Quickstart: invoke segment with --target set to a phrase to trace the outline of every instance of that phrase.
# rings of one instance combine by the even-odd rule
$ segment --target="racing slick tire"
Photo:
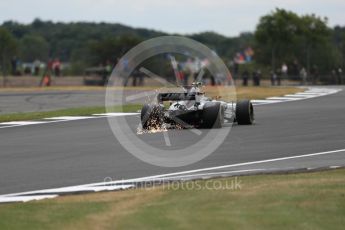
[[[159,105],[151,104],[146,104],[142,107],[141,114],[141,121],[143,129],[147,130],[152,129],[158,129],[162,127],[163,123],[164,112],[163,108]]]
[[[201,127],[204,128],[208,129],[213,128],[221,128],[224,122],[224,110],[220,103],[218,102],[208,102],[204,105],[202,115],[202,123]]]
[[[252,103],[251,104],[250,100],[243,100],[236,103],[236,120],[239,125],[252,125],[254,122],[254,111]]]

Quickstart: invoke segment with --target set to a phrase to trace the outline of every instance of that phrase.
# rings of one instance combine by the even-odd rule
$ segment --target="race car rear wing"
[[[196,93],[161,93],[157,95],[158,102],[169,101],[173,101],[192,100],[196,100]]]

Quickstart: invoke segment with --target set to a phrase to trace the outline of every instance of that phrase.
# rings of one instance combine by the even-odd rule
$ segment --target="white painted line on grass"
[[[38,124],[47,123],[43,121],[12,121],[10,122],[4,122],[0,123],[2,125],[29,125]]]
[[[0,129],[7,128],[23,126],[29,125],[44,124],[55,123],[71,121],[89,119],[102,118],[106,117],[119,116],[124,116],[129,115],[129,116],[133,115],[137,115],[140,113],[106,113],[104,114],[95,114],[92,116],[85,117],[79,116],[67,116],[59,117],[45,118],[43,119],[47,121],[28,121],[10,122],[6,122],[0,123],[0,125],[4,125],[5,126],[0,126]]]
[[[335,150],[322,152],[307,154],[300,155],[287,157],[268,159],[264,160],[256,161],[241,163],[226,165],[213,167],[197,169],[195,170],[191,170],[173,173],[168,174],[164,174],[140,178],[127,180],[121,180],[124,182],[131,182],[146,179],[151,179],[163,177],[181,175],[190,173],[194,173],[221,169],[234,167],[251,165],[258,164],[287,160],[294,159],[303,158],[322,155],[340,153],[345,153],[345,149],[338,149],[340,150]]]
[[[342,166],[331,166],[328,168],[335,169],[340,168]]]
[[[296,100],[296,98],[282,97],[270,97],[266,99],[270,100]]]
[[[302,92],[295,94],[292,95],[297,95],[312,96],[316,96],[321,94],[319,93],[309,92],[305,91],[307,92]]]
[[[267,103],[265,104],[274,103],[278,103],[283,101],[279,100],[251,100],[252,103],[258,103],[262,104]]]
[[[124,189],[128,188],[135,187],[134,183],[141,183],[148,182],[156,180],[167,180],[175,178],[196,177],[195,179],[200,178],[197,176],[208,176],[220,174],[221,172],[200,173],[215,170],[244,166],[259,164],[273,162],[288,160],[302,158],[332,154],[341,153],[345,153],[345,149],[340,149],[338,150],[326,151],[322,152],[285,157],[269,159],[264,160],[240,163],[226,165],[192,170],[150,176],[131,179],[104,182],[81,185],[65,187],[63,188],[48,189],[28,192],[10,194],[0,195],[0,203],[3,202],[28,201],[40,198],[52,198],[56,197],[56,194],[51,195],[51,193],[65,193],[77,191],[81,192],[84,191],[88,192],[89,190],[96,191],[113,190]],[[266,171],[270,169],[244,169],[242,170],[233,171],[229,171],[226,173],[244,172],[257,171],[262,170]],[[43,195],[48,193],[50,195]],[[38,194],[35,196],[32,194]],[[335,166],[329,166],[332,167],[337,167]]]
[[[0,203],[20,202],[26,202],[36,200],[49,199],[58,197],[59,196],[55,194],[53,195],[42,195],[24,196],[6,197],[4,197],[0,196]]]
[[[95,116],[104,116],[109,117],[116,116],[114,117],[119,116],[131,116],[140,114],[138,113],[125,113],[120,112],[116,113],[106,113],[96,114],[92,114]]]
[[[243,170],[225,171],[216,172],[206,173],[191,174],[183,175],[168,177],[164,177],[164,181],[180,179],[182,179],[190,177],[196,177],[216,175],[223,174],[227,174],[240,173],[249,172],[266,171],[271,169],[245,169]],[[150,181],[149,179],[148,181]]]
[[[283,97],[287,97],[302,98],[310,98],[315,96],[313,95],[307,95],[293,94],[288,94]]]
[[[89,119],[94,117],[91,116],[62,116],[58,117],[44,118],[47,120],[66,120],[64,121],[72,120],[76,120]]]

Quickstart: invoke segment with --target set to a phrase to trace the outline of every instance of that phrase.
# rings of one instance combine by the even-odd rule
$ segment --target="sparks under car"
[[[248,100],[244,100],[233,103],[226,102],[212,99],[206,96],[204,92],[201,92],[201,83],[194,83],[190,86],[183,86],[184,92],[168,93],[159,93],[157,97],[157,103],[153,104],[146,104],[142,107],[141,114],[141,121],[143,129],[156,129],[160,128],[164,125],[170,128],[178,127],[183,128],[188,128],[192,127],[197,128],[221,128],[225,122],[236,122],[240,125],[250,125],[254,123],[254,112],[252,103]],[[164,102],[170,101],[170,106],[165,109]]]

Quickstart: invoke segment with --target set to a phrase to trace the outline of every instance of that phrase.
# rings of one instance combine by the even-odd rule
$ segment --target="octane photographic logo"
[[[176,36],[162,36],[145,41],[136,46],[126,53],[118,62],[108,80],[105,104],[107,113],[117,112],[121,105],[124,111],[129,104],[156,104],[158,93],[177,90],[183,90],[182,85],[187,81],[182,79],[182,71],[192,63],[194,67],[194,80],[198,82],[209,82],[211,75],[216,86],[209,87],[213,95],[230,95],[232,102],[236,101],[236,92],[231,75],[226,66],[216,53],[201,43],[188,38]],[[231,122],[221,129],[200,129],[188,127],[182,120],[175,120],[180,129],[170,129],[166,127],[156,130],[141,133],[142,127],[140,116],[109,116],[108,121],[114,135],[124,148],[130,153],[144,162],[163,167],[177,167],[192,164],[199,161],[214,152],[223,142],[231,130]],[[144,77],[145,86],[135,87],[126,87],[130,81],[137,81],[137,76]],[[159,68],[150,69],[155,62]],[[163,72],[168,74],[170,76],[159,76]],[[193,80],[191,77],[189,83]]]

